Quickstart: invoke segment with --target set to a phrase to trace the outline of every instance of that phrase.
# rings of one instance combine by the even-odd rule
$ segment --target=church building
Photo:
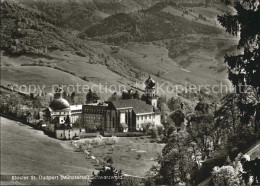
[[[54,98],[51,102],[48,108],[45,110],[44,121],[46,125],[45,129],[48,133],[52,133],[57,139],[71,139],[74,137],[78,136],[81,131],[80,127],[82,111],[82,105],[73,105],[71,106],[67,100],[63,98],[62,97],[62,90],[59,90],[59,91],[55,93]]]
[[[161,119],[160,112],[157,108],[157,98],[155,90],[155,82],[150,76],[145,82],[145,90],[146,102],[136,99],[127,99],[107,102],[102,104],[101,103],[93,104],[89,104],[83,105],[82,110],[82,123],[86,130],[86,131],[90,131],[93,129],[98,129],[104,132],[115,132],[142,131],[145,125],[149,123],[157,126],[161,125]]]

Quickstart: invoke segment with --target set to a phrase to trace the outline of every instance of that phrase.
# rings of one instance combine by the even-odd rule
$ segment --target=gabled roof
[[[129,99],[125,100],[113,101],[111,103],[114,107],[117,110],[131,108],[134,110],[135,114],[148,113],[149,113],[153,112],[153,108],[152,106],[147,104],[143,101],[135,99]]]

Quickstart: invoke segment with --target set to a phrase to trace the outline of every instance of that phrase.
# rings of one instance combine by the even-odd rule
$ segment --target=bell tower
[[[149,104],[150,104],[155,108],[153,109],[157,109],[157,97],[155,89],[155,84],[156,84],[154,80],[152,79],[150,75],[149,74],[149,78],[145,81],[145,93]]]

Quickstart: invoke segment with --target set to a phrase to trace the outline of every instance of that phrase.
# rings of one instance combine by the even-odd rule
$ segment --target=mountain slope
[[[213,26],[203,24],[189,20],[188,20],[183,17],[176,16],[166,12],[162,11],[162,10],[169,5],[177,7],[177,4],[173,3],[157,3],[157,4],[145,10],[142,10],[128,14],[124,13],[117,14],[104,19],[104,20],[90,27],[84,32],[80,34],[80,38],[87,38],[87,37],[103,41],[103,42],[114,43],[118,44],[130,41],[152,41],[156,40],[169,39],[183,35],[191,34],[195,33],[204,34],[220,34],[221,32],[219,29]]]
[[[132,81],[138,71],[121,59],[115,59],[109,55],[106,51],[109,47],[102,44],[89,41],[85,41],[78,38],[65,29],[55,26],[54,22],[47,16],[41,12],[28,7],[14,1],[6,1],[1,4],[1,20],[2,24],[1,35],[1,63],[1,85],[8,86],[8,84],[28,85],[28,83],[37,85],[41,79],[40,84],[45,84],[49,91],[52,84],[63,83],[75,85],[77,81],[81,85],[87,84],[90,85],[103,83],[118,85],[120,80],[122,81],[122,77],[126,78],[125,82]],[[55,79],[55,74],[61,77]],[[57,79],[63,79],[66,81],[61,81]],[[112,94],[108,91],[107,95]],[[29,71],[35,71],[35,73]]]
[[[10,0],[1,4],[2,37],[3,41],[0,46],[2,50],[2,63],[1,74],[5,74],[0,84],[38,84],[39,79],[41,84],[46,84],[49,91],[52,84],[78,84],[96,85],[100,83],[104,85],[119,85],[124,84],[126,88],[135,87],[135,81],[142,81],[150,74],[154,75],[157,82],[175,84],[208,84],[212,85],[227,80],[223,63],[223,55],[227,52],[233,50],[236,40],[224,36],[221,30],[214,26],[191,20],[185,16],[172,14],[172,12],[165,12],[165,8],[180,9],[180,6],[173,3],[159,3],[149,8],[129,13],[121,13],[110,16],[90,27],[78,37],[71,31],[57,25],[55,20],[45,13],[15,1]],[[172,98],[172,93],[160,92]],[[112,92],[107,92],[105,96],[110,96]],[[55,73],[60,77],[55,79]],[[108,42],[106,44],[99,41]]]
[[[82,30],[89,27],[91,25],[98,21],[103,19],[103,18],[108,16],[108,15],[104,13],[99,11],[98,7],[90,0],[54,0],[56,1],[50,0],[36,0],[38,1],[30,0],[19,0],[19,2],[45,13],[46,14],[53,18],[56,24],[62,27],[70,29]]]

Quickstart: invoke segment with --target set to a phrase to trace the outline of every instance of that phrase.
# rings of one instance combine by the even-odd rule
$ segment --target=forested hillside
[[[188,20],[183,17],[176,16],[166,12],[161,11],[168,6],[178,8],[182,7],[175,3],[158,3],[153,6],[147,9],[131,13],[130,14],[122,13],[111,16],[107,18],[93,26],[87,29],[84,33],[80,34],[81,39],[87,37],[99,40],[110,43],[122,43],[130,41],[152,41],[166,39],[170,39],[190,34],[205,34],[209,35],[214,34],[220,34],[221,32],[218,28],[211,26]]]

